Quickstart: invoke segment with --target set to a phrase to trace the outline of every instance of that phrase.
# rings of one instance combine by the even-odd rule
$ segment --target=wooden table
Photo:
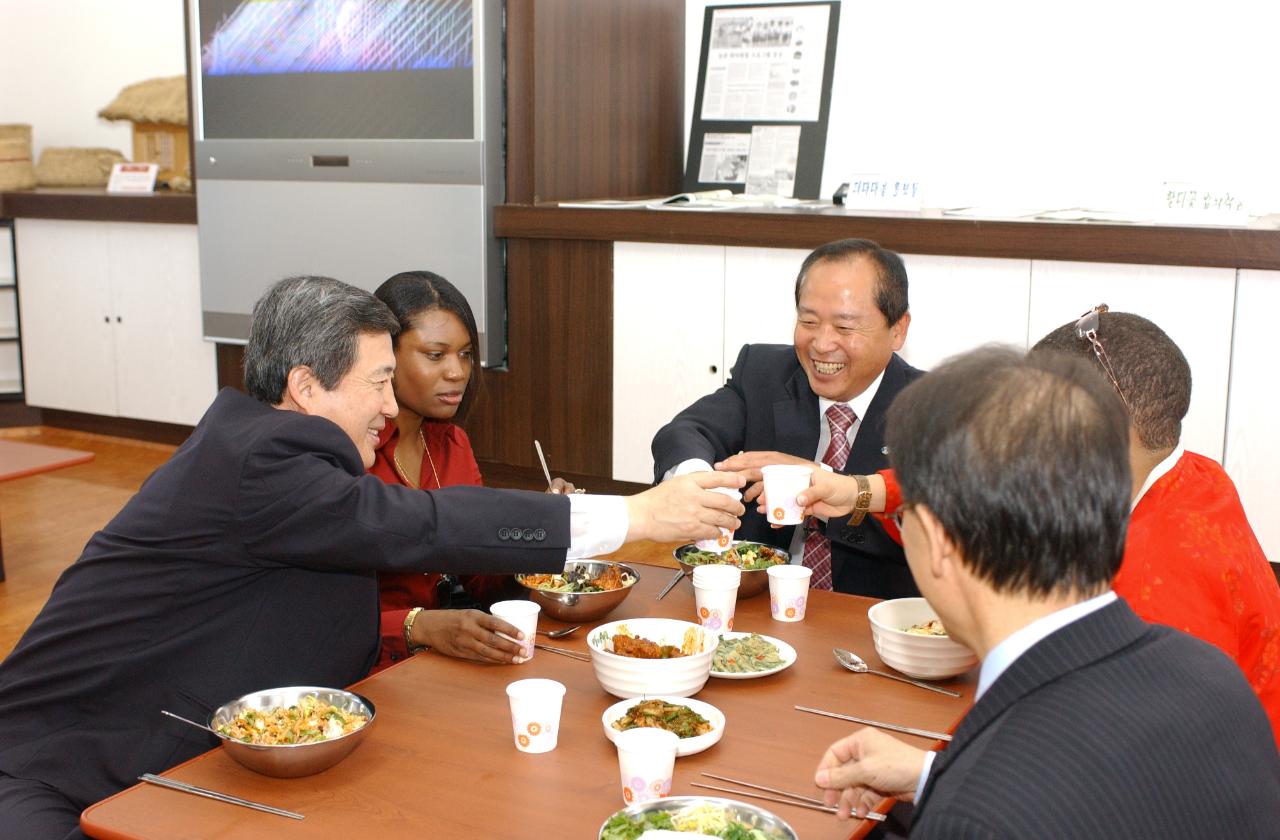
[[[86,451],[40,445],[5,439],[0,439],[0,481],[15,479],[63,468],[87,462],[94,458],[94,453]],[[4,581],[3,552],[2,545],[0,545],[0,581]]]
[[[602,732],[601,715],[616,699],[599,687],[590,664],[539,650],[531,662],[518,666],[486,666],[428,653],[416,656],[355,686],[377,706],[378,718],[366,741],[342,763],[316,776],[292,780],[263,777],[241,767],[218,749],[198,757],[165,774],[187,782],[302,813],[306,819],[294,821],[147,785],[133,787],[85,810],[81,827],[96,838],[318,838],[353,837],[593,838],[600,824],[623,805],[615,749]],[[811,779],[821,754],[831,742],[855,729],[853,724],[795,711],[799,704],[938,731],[950,731],[971,703],[977,670],[948,685],[964,694],[959,700],[869,674],[854,674],[841,669],[831,657],[832,645],[850,648],[878,667],[866,614],[870,600],[815,591],[804,623],[780,623],[769,618],[767,594],[738,602],[736,629],[757,631],[787,641],[798,650],[798,662],[781,673],[753,680],[711,679],[697,697],[722,709],[728,719],[723,740],[705,752],[678,760],[672,794],[720,795],[690,787],[706,771],[816,796]],[[558,749],[542,755],[521,754],[514,748],[505,685],[525,677],[553,678],[567,685]],[[644,565],[634,591],[605,621],[647,615],[693,618],[692,588],[686,578],[659,603],[654,597],[674,572]],[[804,840],[859,837],[871,829],[869,821],[838,822],[834,816],[787,805],[759,802],[791,824]],[[586,651],[586,631],[553,644]],[[901,736],[920,747],[933,746],[928,740]],[[564,626],[544,619],[542,627]]]

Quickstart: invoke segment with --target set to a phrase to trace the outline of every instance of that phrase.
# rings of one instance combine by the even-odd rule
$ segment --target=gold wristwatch
[[[849,519],[849,525],[856,526],[861,524],[865,516],[869,512],[872,501],[872,492],[869,480],[865,475],[858,474],[853,476],[858,485],[859,491],[855,499],[853,509]]]

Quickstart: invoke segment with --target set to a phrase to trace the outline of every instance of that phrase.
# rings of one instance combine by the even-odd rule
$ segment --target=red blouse
[[[1195,453],[1185,451],[1174,467],[1147,490],[1130,516],[1124,556],[1112,588],[1146,621],[1168,625],[1215,645],[1236,662],[1259,697],[1280,745],[1280,586],[1245,515],[1233,482],[1217,462]],[[886,470],[887,510],[894,510],[902,503],[900,487],[892,470]]]
[[[438,608],[437,587],[443,576],[436,573],[384,573],[379,575],[381,644],[379,658],[371,674],[409,656],[403,633],[403,623],[410,609],[420,606],[429,609]],[[450,422],[426,421],[421,429],[432,460],[423,459],[420,479],[426,489],[436,489],[436,477],[430,466],[434,463],[441,487],[457,485],[482,485],[482,478],[467,435],[463,429]],[[401,477],[394,464],[394,454],[398,439],[398,430],[392,421],[383,430],[370,472],[388,483],[409,486]],[[461,584],[471,596],[481,603],[499,598],[507,582],[504,576],[474,575],[460,577]]]
[[[1131,514],[1124,558],[1112,588],[1146,621],[1166,624],[1217,646],[1237,663],[1259,697],[1280,743],[1280,586],[1245,515],[1233,482],[1217,462],[1195,453],[1185,451],[1174,467],[1147,490]]]

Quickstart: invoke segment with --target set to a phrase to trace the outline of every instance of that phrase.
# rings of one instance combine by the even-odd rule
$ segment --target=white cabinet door
[[[1183,424],[1182,441],[1187,448],[1219,461],[1223,458],[1236,274],[1235,269],[1033,261],[1028,343],[1033,344],[1042,336],[1103,302],[1113,310],[1136,313],[1156,323],[1176,342],[1190,363],[1193,385],[1191,408]]]
[[[733,247],[726,250],[725,274],[724,347],[725,368],[721,371],[726,378],[743,345],[763,343],[792,344],[795,324],[795,280],[801,265],[809,252],[804,250]]]
[[[1237,487],[1250,522],[1269,560],[1280,563],[1280,447],[1276,433],[1280,426],[1280,389],[1276,384],[1275,362],[1280,356],[1280,334],[1275,319],[1280,312],[1280,271],[1241,270],[1239,274],[1224,465]]]
[[[24,218],[16,221],[16,231],[26,403],[35,406],[108,415],[116,415],[116,364],[113,334],[106,225],[81,222]]]
[[[120,416],[195,426],[216,394],[215,345],[203,340],[199,288],[198,246],[195,226],[184,225],[112,223],[107,230],[113,304],[112,311],[117,357],[118,412]]]
[[[613,442],[613,478],[648,483],[653,481],[652,436],[684,407],[720,386],[725,362],[723,348],[725,248],[716,246],[616,243],[614,249]]]
[[[1025,348],[1027,340],[1027,314],[1031,268],[1030,261],[1020,260],[903,255],[908,276],[911,322],[901,356],[913,366],[927,370],[953,355],[992,342]]]

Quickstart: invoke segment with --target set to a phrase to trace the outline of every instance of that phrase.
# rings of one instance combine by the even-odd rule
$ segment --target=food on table
[[[228,722],[218,727],[218,733],[235,740],[258,745],[280,745],[313,743],[340,737],[362,728],[370,720],[368,715],[349,712],[319,700],[313,695],[305,695],[294,705],[266,710],[247,709]]]
[[[684,563],[694,566],[698,565],[727,563],[735,565],[745,571],[759,570],[787,562],[787,556],[773,547],[753,542],[739,542],[732,548],[722,554],[707,551],[689,550],[679,556]]]
[[[783,665],[783,660],[777,647],[759,635],[753,633],[747,636],[735,639],[721,637],[712,660],[712,671],[726,673],[751,673],[772,670]]]
[[[649,830],[663,830],[699,834],[731,840],[781,840],[785,835],[734,819],[724,807],[708,803],[685,807],[675,812],[661,811],[650,811],[638,816],[630,816],[624,813],[615,814],[605,825],[600,836],[600,840],[636,840]]]
[[[642,659],[667,659],[685,656],[680,648],[673,645],[661,645],[641,637],[635,637],[624,635],[614,635],[613,640],[613,652],[618,655]]]
[[[658,728],[675,733],[681,738],[690,738],[705,734],[713,729],[711,722],[687,706],[674,704],[658,699],[644,700],[627,710],[623,716],[611,724],[613,728],[622,731],[645,727]]]
[[[940,620],[935,618],[925,622],[912,625],[903,629],[905,632],[918,635],[933,636],[947,636],[947,632]]]
[[[575,567],[563,574],[553,575],[548,574],[526,575],[520,577],[521,582],[530,587],[547,591],[567,593],[585,593],[617,590],[632,585],[636,579],[616,565],[610,565],[603,573],[593,577],[589,569],[583,566]]]

